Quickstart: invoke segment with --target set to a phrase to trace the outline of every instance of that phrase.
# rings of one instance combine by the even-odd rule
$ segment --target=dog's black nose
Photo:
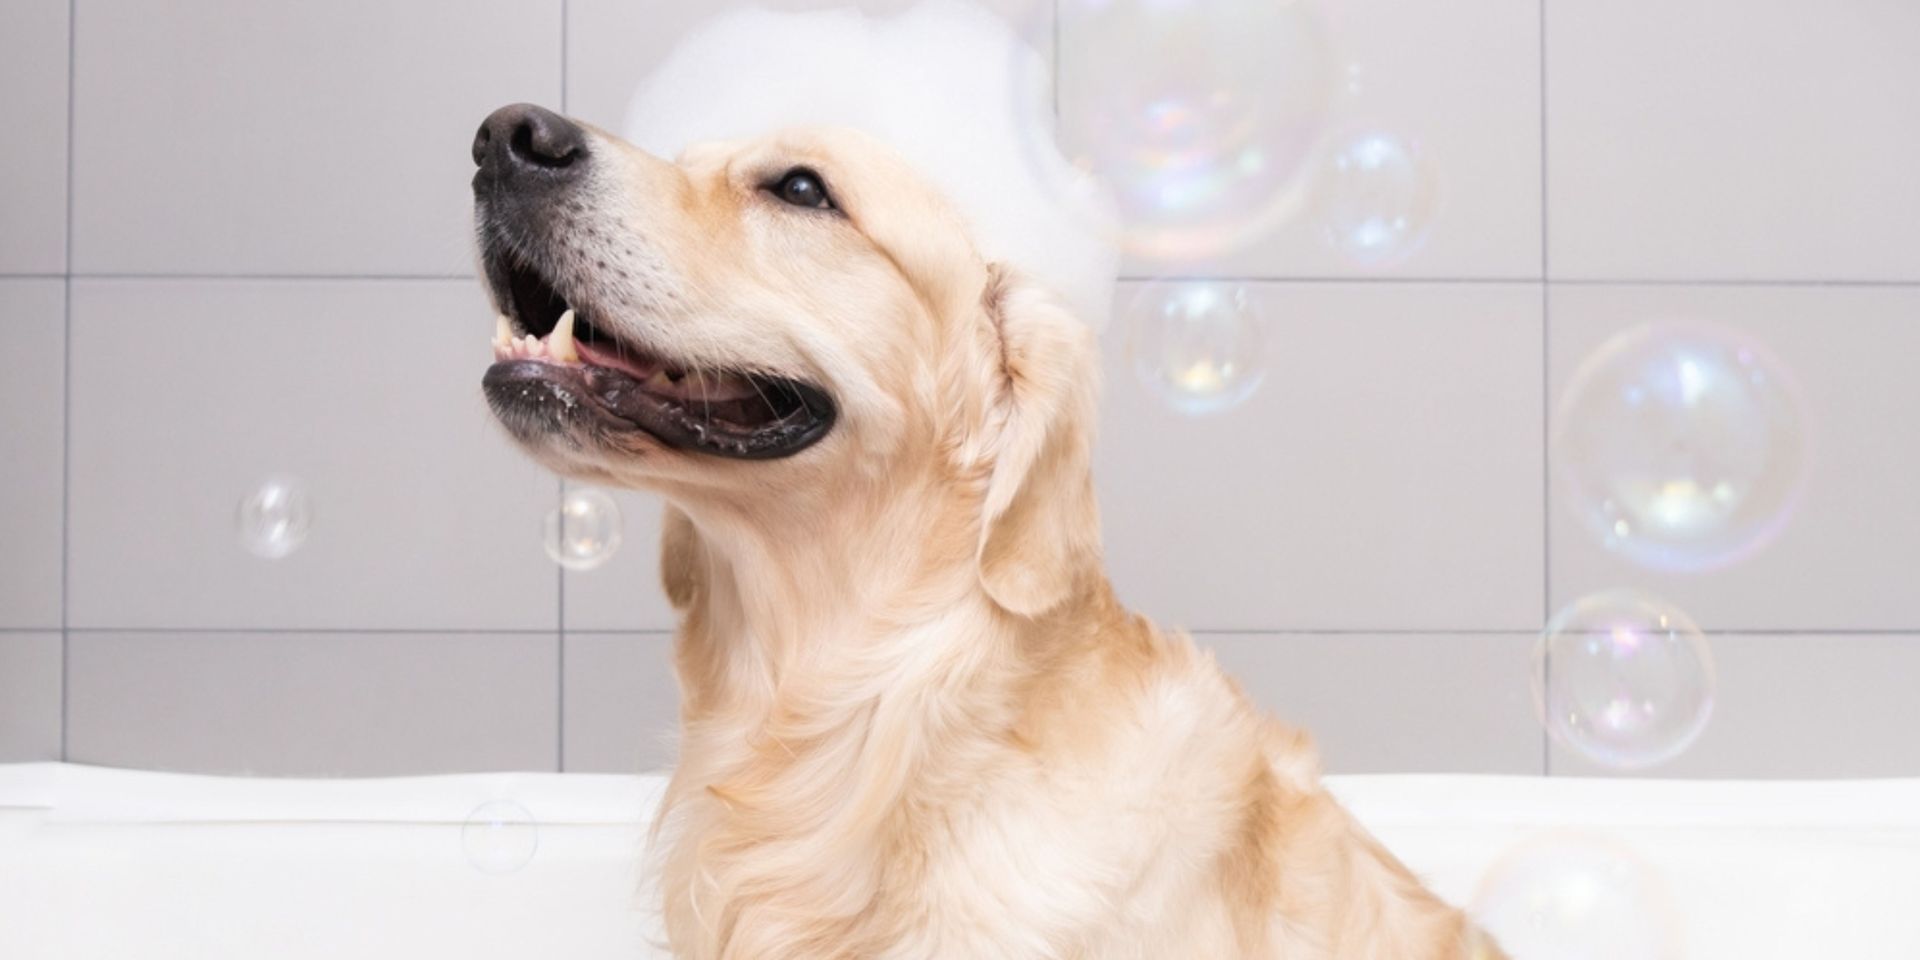
[[[515,104],[495,110],[481,125],[472,144],[472,156],[479,168],[479,176],[503,182],[535,174],[550,178],[578,176],[588,155],[587,135],[580,126],[553,112],[531,104]]]

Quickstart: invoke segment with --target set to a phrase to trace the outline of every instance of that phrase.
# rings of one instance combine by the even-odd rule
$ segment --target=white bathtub
[[[646,819],[662,785],[661,777],[483,775],[364,781],[294,781],[196,777],[41,764],[0,766],[0,958],[7,960],[307,960],[530,960],[628,960],[656,956],[639,866]],[[1825,783],[1643,782],[1452,776],[1355,776],[1330,780],[1361,818],[1444,895],[1463,904],[1502,852],[1542,831],[1576,830],[1620,839],[1663,879],[1683,956],[1732,960],[1920,959],[1920,780]],[[475,807],[511,799],[537,818],[538,849],[525,866],[507,874],[486,874],[468,863],[461,827]]]

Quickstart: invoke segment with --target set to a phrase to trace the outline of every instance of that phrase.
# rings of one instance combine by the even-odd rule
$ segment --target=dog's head
[[[875,485],[875,479],[932,473],[974,498],[981,519],[977,551],[987,592],[1008,609],[1033,613],[1056,601],[1077,558],[1098,552],[1087,462],[1094,374],[1090,332],[1052,298],[978,255],[960,218],[890,150],[850,130],[794,130],[753,141],[702,145],[671,163],[541,108],[517,104],[490,115],[474,141],[476,211],[482,268],[498,312],[494,363],[483,379],[490,406],[517,441],[543,464],[577,479],[656,490],[683,504],[752,506]]]

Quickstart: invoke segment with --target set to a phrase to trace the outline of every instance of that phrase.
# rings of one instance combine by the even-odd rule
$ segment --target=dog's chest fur
[[[1244,956],[1248,931],[1222,887],[1221,851],[1244,840],[1246,767],[1260,758],[1259,727],[1215,674],[1183,645],[1169,661],[1113,691],[1112,662],[1079,662],[1038,704],[1014,669],[986,657],[929,665],[930,685],[901,684],[899,675],[875,686],[880,695],[813,711],[778,703],[693,721],[687,730],[664,840],[663,881],[671,943],[683,958],[1076,958]],[[1109,692],[1078,699],[1079,685]]]

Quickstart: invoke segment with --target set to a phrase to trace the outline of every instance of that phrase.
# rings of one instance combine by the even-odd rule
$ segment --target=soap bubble
[[[1684,612],[1658,599],[1633,591],[1609,591],[1583,597],[1554,616],[1535,649],[1533,669],[1534,700],[1547,729],[1556,739],[1595,762],[1618,768],[1640,768],[1660,763],[1679,755],[1701,734],[1712,712],[1715,672],[1705,636]]]
[[[484,874],[501,875],[516,872],[532,860],[538,847],[538,828],[530,812],[518,803],[504,800],[494,800],[481,805],[472,812],[462,829],[462,844],[469,863]]]
[[[1038,139],[1049,129],[1062,155],[1111,191],[1122,225],[1121,243],[1135,255],[1189,261],[1230,250],[1255,238],[1296,209],[1309,157],[1322,134],[1340,76],[1313,3],[1266,0],[1062,0],[1030,30],[1037,47],[1050,41],[1057,58],[1057,116],[1024,118]]]
[[[1678,930],[1665,886],[1658,874],[1621,844],[1586,835],[1557,832],[1526,841],[1504,856],[1481,880],[1469,912],[1497,940],[1508,955],[1529,960],[1673,960],[1680,956]]]
[[[1364,129],[1339,137],[1327,152],[1317,184],[1320,229],[1325,243],[1345,260],[1364,266],[1386,266],[1406,259],[1421,246],[1438,212],[1440,195],[1437,175],[1417,144],[1381,130]]]
[[[266,559],[279,559],[288,556],[303,544],[309,532],[312,514],[309,498],[304,485],[294,478],[274,477],[265,481],[239,503],[235,517],[241,546],[256,556]]]
[[[1617,335],[1589,357],[1568,382],[1557,417],[1553,448],[1571,505],[1603,545],[1648,568],[1665,571],[1700,571],[1722,567],[1748,557],[1772,540],[1787,523],[1802,489],[1807,460],[1801,400],[1784,367],[1751,340],[1723,327],[1698,324],[1646,324]]]
[[[559,506],[548,512],[545,525],[545,547],[550,558],[566,569],[576,571],[592,570],[605,563],[617,550],[623,538],[623,518],[617,503],[606,493],[597,489],[568,487]]]
[[[1143,285],[1129,307],[1127,351],[1138,379],[1173,409],[1189,415],[1217,414],[1239,405],[1255,392],[1265,375],[1265,332],[1243,286],[1209,281],[1162,281]]]

